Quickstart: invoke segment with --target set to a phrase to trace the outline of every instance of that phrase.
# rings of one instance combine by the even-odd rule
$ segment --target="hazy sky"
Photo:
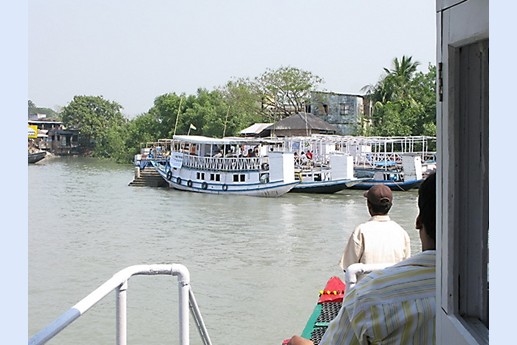
[[[67,105],[75,95],[101,95],[122,105],[123,113],[131,117],[147,111],[152,107],[155,97],[169,92],[193,94],[201,87],[210,90],[236,77],[256,77],[270,68],[289,66],[309,71],[325,79],[324,89],[335,92],[360,94],[363,86],[376,83],[383,72],[383,67],[390,67],[393,58],[408,55],[422,63],[422,70],[426,70],[429,63],[435,64],[436,25],[434,0],[331,0],[327,1],[285,0],[264,0],[256,1],[234,0],[219,1],[201,0],[178,1],[170,0],[80,0],[28,0],[29,85],[28,96],[37,106],[54,108]]]

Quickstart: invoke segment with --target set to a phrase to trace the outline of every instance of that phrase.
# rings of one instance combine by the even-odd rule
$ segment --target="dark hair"
[[[373,214],[376,215],[387,215],[392,206],[392,202],[388,202],[380,204],[374,204],[368,201],[368,204],[369,202]]]
[[[436,239],[436,174],[433,172],[423,181],[419,188],[418,195],[418,199],[419,215],[421,223],[423,224],[428,235],[434,240]]]

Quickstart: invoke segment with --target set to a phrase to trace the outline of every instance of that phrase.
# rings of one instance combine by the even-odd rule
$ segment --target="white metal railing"
[[[43,344],[50,340],[101,300],[112,291],[116,289],[116,345],[125,345],[127,342],[127,317],[126,292],[129,278],[134,275],[170,275],[178,277],[179,297],[179,331],[180,345],[189,345],[189,308],[204,344],[211,345],[211,341],[209,337],[197,304],[190,286],[190,274],[185,266],[178,264],[157,264],[155,265],[137,265],[128,267],[120,271],[107,281],[51,323],[29,339],[29,345],[34,345]]]
[[[236,157],[225,158],[209,157],[203,157],[184,154],[182,165],[192,168],[206,170],[229,171],[258,170],[260,169],[262,163],[267,163],[267,157],[238,158]]]
[[[353,288],[356,284],[358,280],[358,275],[362,275],[378,270],[380,270],[392,265],[387,263],[375,264],[370,264],[356,263],[347,267],[345,271],[345,282],[347,289]]]

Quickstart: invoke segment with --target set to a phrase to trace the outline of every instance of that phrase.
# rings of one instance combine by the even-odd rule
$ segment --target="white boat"
[[[227,194],[272,197],[278,197],[288,192],[299,182],[295,180],[294,163],[294,157],[293,153],[279,151],[274,149],[281,147],[281,143],[274,140],[230,137],[226,138],[214,138],[202,136],[175,135],[170,143],[171,153],[169,159],[165,163],[153,162],[156,169],[168,183],[170,187],[180,190],[185,191],[215,194]]]
[[[300,182],[290,192],[328,194],[335,193],[353,186],[365,180],[354,177],[353,164],[353,158],[350,154],[336,150],[335,140],[335,136],[317,135],[319,136],[297,137],[292,137],[284,138],[284,151],[293,152],[295,156],[295,179]]]
[[[420,156],[416,154],[401,154],[402,164],[398,165],[393,162],[390,167],[385,163],[384,168],[366,169],[356,168],[356,174],[360,177],[371,177],[371,179],[357,184],[352,187],[352,189],[369,190],[373,185],[384,184],[394,191],[407,191],[413,189],[418,188],[424,179],[422,169],[422,164]]]
[[[366,179],[359,179],[354,177],[353,164],[353,160],[352,156],[339,152],[330,152],[325,159],[325,163],[314,166],[313,164],[301,165],[295,169],[295,177],[300,183],[293,188],[290,192],[307,193],[315,193],[328,194],[335,193],[348,188],[351,188],[355,185],[364,181]]]

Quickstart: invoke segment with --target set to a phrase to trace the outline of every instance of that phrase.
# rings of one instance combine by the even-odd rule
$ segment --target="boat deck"
[[[321,308],[317,308],[315,311],[319,312],[315,322],[309,336],[308,337],[315,345],[319,344],[327,328],[329,323],[337,316],[342,305],[342,300],[337,302],[330,302],[318,304]]]

